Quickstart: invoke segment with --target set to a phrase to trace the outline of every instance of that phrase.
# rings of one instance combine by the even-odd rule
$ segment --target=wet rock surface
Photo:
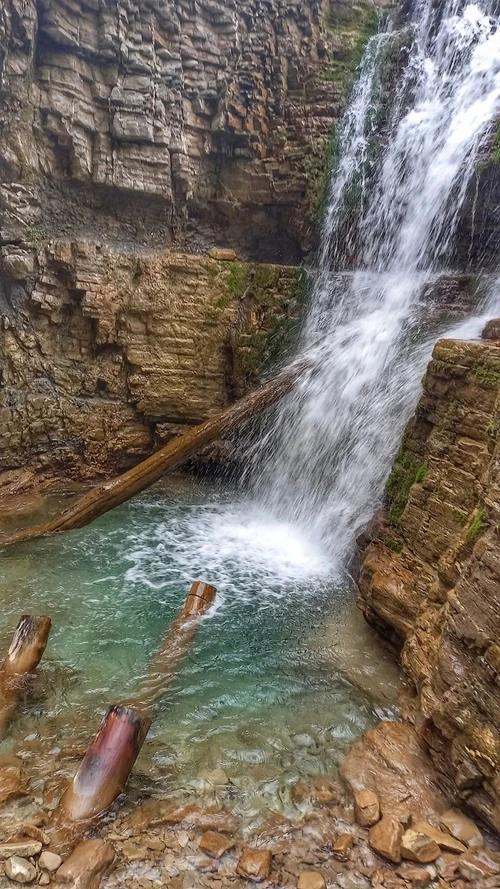
[[[500,628],[498,519],[500,515],[498,460],[500,354],[496,342],[466,342],[443,340],[436,344],[415,418],[409,423],[389,484],[389,518],[392,522],[365,551],[360,579],[360,604],[368,620],[402,649],[400,660],[415,692],[407,696],[404,708],[438,767],[442,787],[457,800],[463,801],[496,829],[500,829],[500,715],[498,707],[498,636]]]

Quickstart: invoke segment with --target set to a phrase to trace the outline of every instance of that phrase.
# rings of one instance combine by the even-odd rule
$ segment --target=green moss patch
[[[386,485],[386,494],[389,506],[388,518],[394,527],[400,527],[402,515],[406,506],[412,485],[416,483],[421,483],[425,480],[428,470],[427,465],[421,463],[408,451],[401,449],[396,456],[393,468]]]

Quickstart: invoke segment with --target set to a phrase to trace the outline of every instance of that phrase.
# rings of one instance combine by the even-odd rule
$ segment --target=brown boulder
[[[402,857],[408,860],[423,864],[435,861],[440,855],[440,849],[436,842],[426,835],[411,829],[404,832],[401,842],[401,853]]]
[[[305,871],[300,874],[297,885],[297,889],[326,889],[326,883],[322,874],[317,871]]]
[[[81,842],[58,870],[55,878],[57,883],[68,885],[73,889],[98,889],[103,876],[110,871],[115,860],[115,853],[111,845],[100,839],[94,839]]]
[[[380,819],[380,803],[377,794],[369,790],[361,790],[354,793],[354,808],[355,818],[358,824],[363,827],[370,827],[376,824]]]
[[[272,856],[270,851],[247,847],[244,847],[237,866],[237,873],[244,878],[260,881],[267,879],[270,876],[272,863]]]
[[[379,797],[382,813],[390,815],[392,811],[411,800],[411,813],[418,818],[428,818],[449,809],[449,803],[438,789],[438,776],[430,758],[419,742],[415,730],[408,724],[392,722],[382,722],[366,733],[352,747],[341,765],[341,776],[353,794],[361,790],[373,790]]]
[[[199,848],[204,852],[210,856],[217,859],[221,858],[224,854],[235,846],[234,842],[221,834],[211,831],[206,831],[201,838]]]
[[[406,867],[398,870],[397,874],[408,883],[411,883],[411,889],[425,889],[431,881],[431,874],[424,868],[418,868]]]
[[[373,850],[383,857],[395,863],[399,863],[401,859],[401,842],[404,831],[402,826],[399,822],[385,814],[378,823],[369,830],[369,844]]]
[[[458,840],[453,837],[449,834],[434,827],[427,822],[421,821],[414,825],[414,830],[418,833],[424,834],[433,840],[439,847],[445,851],[454,852],[458,854],[466,851],[466,846]]]
[[[336,840],[333,846],[333,852],[336,857],[342,860],[346,860],[350,851],[354,844],[354,837],[349,834],[341,834]]]
[[[459,810],[455,809],[450,809],[442,815],[440,820],[443,827],[455,838],[470,848],[475,849],[480,849],[484,847],[484,839],[476,824]]]
[[[500,340],[500,319],[493,319],[488,321],[483,330],[481,334],[481,338],[485,340],[498,341]]]

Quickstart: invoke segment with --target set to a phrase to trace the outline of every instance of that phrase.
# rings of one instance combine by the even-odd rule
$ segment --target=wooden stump
[[[51,626],[51,619],[45,616],[37,617],[29,615],[23,615],[20,619],[7,655],[0,669],[0,740],[4,738],[11,720],[17,709],[26,685],[26,678],[35,671],[43,655],[47,644]]]

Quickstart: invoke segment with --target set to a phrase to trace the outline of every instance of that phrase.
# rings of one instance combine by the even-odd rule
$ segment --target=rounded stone
[[[8,878],[17,883],[22,884],[29,884],[34,882],[36,878],[36,868],[26,859],[17,856],[13,856],[7,860],[5,866],[5,873]]]

